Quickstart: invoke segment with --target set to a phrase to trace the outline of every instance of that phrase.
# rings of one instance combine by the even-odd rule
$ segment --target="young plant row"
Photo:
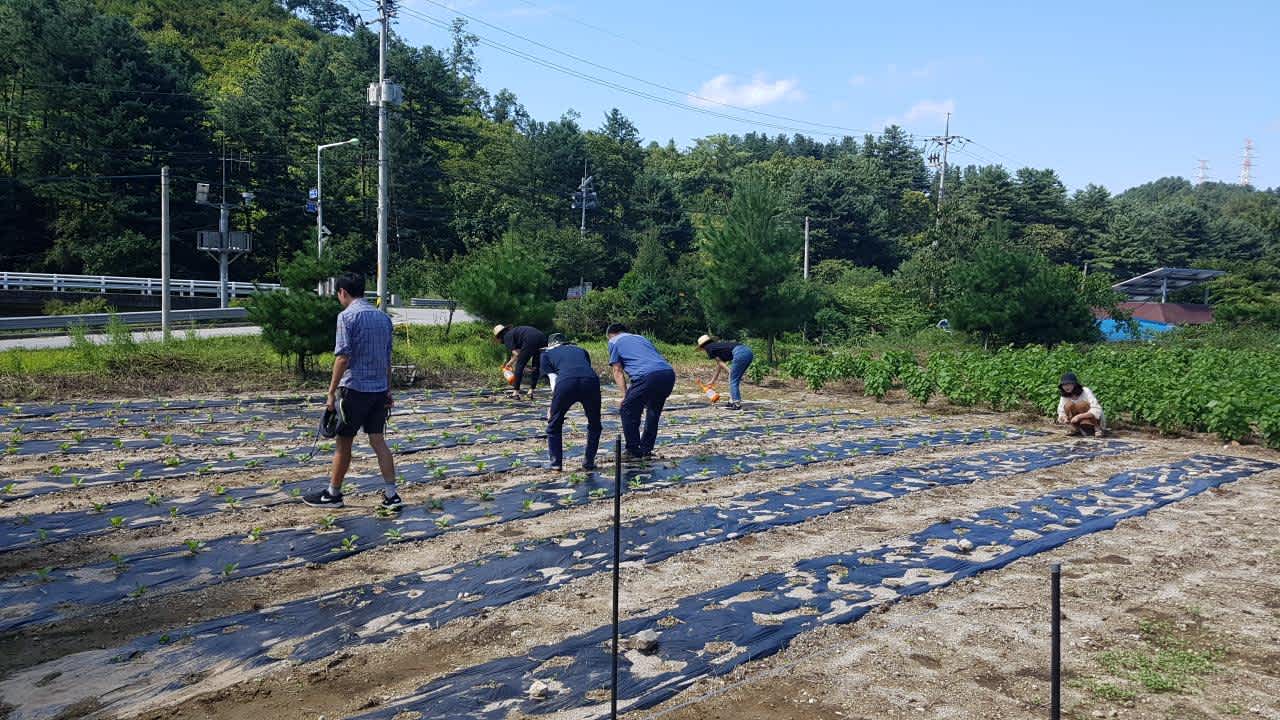
[[[1050,416],[1055,415],[1059,396],[1056,386],[1062,373],[1073,372],[1096,393],[1110,419],[1152,426],[1166,433],[1211,432],[1226,442],[1253,439],[1280,450],[1280,353],[1248,350],[1100,346],[1089,349],[1063,344],[1051,350],[1039,346],[995,351],[944,351],[929,355],[922,365],[910,351],[894,351],[876,357],[867,352],[793,356],[783,363],[783,372],[817,390],[835,381],[861,381],[865,395],[881,399],[892,389],[900,388],[922,405],[937,395],[958,406],[984,405],[997,410],[1032,409]]]

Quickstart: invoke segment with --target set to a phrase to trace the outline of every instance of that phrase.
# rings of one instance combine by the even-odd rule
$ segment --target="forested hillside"
[[[980,239],[1026,250],[1057,264],[1126,276],[1162,265],[1206,265],[1237,270],[1218,292],[1243,307],[1264,306],[1280,295],[1280,192],[1212,183],[1195,187],[1181,178],[1165,178],[1116,194],[1094,184],[1071,194],[1050,168],[953,167],[946,178],[947,206],[940,223],[934,214],[936,175],[907,134],[892,126],[878,136],[817,139],[803,136],[713,135],[684,148],[646,136],[616,109],[603,117],[581,117],[567,106],[561,118],[531,118],[511,90],[480,87],[475,40],[460,23],[444,49],[393,43],[388,71],[404,88],[405,102],[393,119],[392,290],[402,294],[444,294],[463,257],[501,242],[547,269],[546,290],[558,297],[580,278],[617,291],[600,299],[647,312],[648,323],[675,316],[692,328],[706,325],[695,294],[707,264],[697,253],[700,233],[723,221],[734,184],[748,175],[766,182],[780,205],[783,234],[798,235],[801,217],[811,216],[814,262],[826,287],[826,328],[835,334],[880,331],[848,320],[877,306],[898,311],[897,298],[917,301],[901,321],[907,328],[927,322],[946,297],[954,263],[968,259]],[[194,184],[202,180],[233,197],[250,190],[256,202],[233,215],[233,227],[255,233],[255,253],[232,267],[235,279],[272,280],[295,251],[315,249],[314,216],[305,212],[306,190],[315,184],[315,145],[357,136],[360,145],[332,150],[325,156],[325,219],[340,263],[372,271],[376,214],[376,119],[364,96],[377,67],[377,37],[341,5],[327,0],[208,0],[1,0],[0,10],[0,267],[7,269],[157,275],[158,181],[153,176],[167,163],[174,174],[175,275],[208,278],[217,266],[194,251],[195,230],[216,228],[216,210],[194,205]],[[596,182],[600,207],[588,213],[585,238],[568,197],[578,184],[585,161]]]

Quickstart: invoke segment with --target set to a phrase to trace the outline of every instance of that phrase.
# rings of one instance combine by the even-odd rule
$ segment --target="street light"
[[[322,151],[331,148],[354,144],[358,144],[359,138],[353,138],[344,141],[319,145],[317,147],[317,196],[315,200],[317,219],[317,245],[318,257],[322,256],[325,236],[326,232],[323,224],[322,177]]]

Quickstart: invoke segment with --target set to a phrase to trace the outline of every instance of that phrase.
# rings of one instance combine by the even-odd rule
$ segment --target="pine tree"
[[[453,285],[453,296],[465,310],[487,322],[511,325],[526,324],[544,328],[550,325],[556,309],[550,293],[550,278],[536,255],[531,257],[530,249],[517,242],[515,238],[508,236],[498,243],[475,253],[467,261],[465,267]]]

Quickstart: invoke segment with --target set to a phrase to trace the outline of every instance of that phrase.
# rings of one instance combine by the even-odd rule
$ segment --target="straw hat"
[[[709,335],[703,333],[698,339],[696,347],[700,349],[708,343],[712,341],[713,338]]]
[[[506,329],[505,325],[498,324],[493,327],[493,335],[495,338],[500,336]]]

